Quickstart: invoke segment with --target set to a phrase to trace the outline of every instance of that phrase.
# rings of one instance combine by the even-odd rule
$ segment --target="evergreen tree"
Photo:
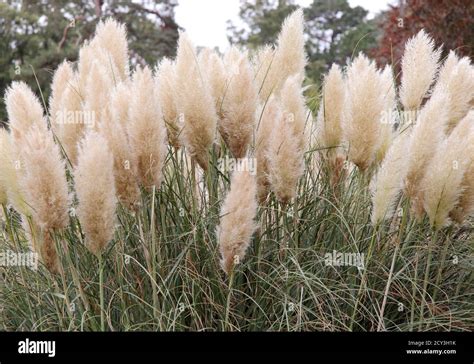
[[[174,56],[179,27],[174,20],[174,9],[177,4],[176,0],[142,1],[102,1],[76,0],[72,1],[58,0],[35,1],[10,0],[0,3],[0,77],[0,92],[3,99],[5,90],[13,80],[24,80],[40,95],[39,83],[46,103],[49,95],[49,87],[53,72],[63,59],[77,61],[78,51],[83,42],[91,37],[98,22],[101,18],[112,16],[127,25],[132,63],[153,64],[163,56]],[[0,121],[6,122],[6,114],[3,102],[0,102]]]

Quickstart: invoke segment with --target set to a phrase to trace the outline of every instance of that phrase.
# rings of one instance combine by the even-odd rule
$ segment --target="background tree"
[[[408,0],[399,1],[398,5],[392,5],[389,10],[380,16],[379,26],[382,34],[378,40],[378,46],[372,51],[372,56],[376,58],[379,64],[396,63],[399,71],[399,62],[402,56],[405,42],[419,31],[423,29],[433,37],[438,45],[444,44],[444,49],[454,49],[459,55],[472,57],[474,45],[474,2],[470,0],[443,0],[437,1]]]
[[[132,63],[143,63],[153,64],[163,56],[174,56],[179,27],[174,20],[174,9],[177,4],[177,0],[139,1],[115,1],[111,2],[83,0],[67,1],[63,0],[33,1],[9,0],[0,4],[0,87],[2,99],[6,88],[13,80],[24,80],[40,95],[40,91],[37,85],[40,84],[46,102],[49,95],[49,87],[53,71],[64,58],[76,62],[79,49],[83,42],[91,37],[98,22],[101,18],[112,16],[127,25]],[[0,102],[0,121],[5,122],[6,114],[3,102]]]
[[[368,12],[360,6],[352,8],[346,0],[314,0],[308,7],[304,8],[306,25],[308,64],[307,73],[313,82],[319,82],[322,75],[328,70],[332,63],[344,64],[348,58],[360,51],[369,52],[374,45],[378,30],[375,21],[367,21]],[[247,44],[251,49],[262,45],[275,42],[283,19],[297,7],[293,0],[254,0],[252,1],[241,1],[239,17],[245,26],[239,28],[231,22],[228,23],[228,38],[231,43],[240,45]]]

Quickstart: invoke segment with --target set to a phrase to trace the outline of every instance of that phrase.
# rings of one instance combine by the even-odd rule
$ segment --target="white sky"
[[[238,21],[239,5],[239,0],[179,0],[179,4],[176,8],[176,22],[187,31],[191,39],[197,46],[218,47],[224,51],[229,45],[227,38],[227,20]],[[388,3],[393,3],[394,0],[348,0],[351,6],[359,5],[368,10],[371,16],[383,9],[387,8]],[[312,0],[295,0],[299,5],[306,6],[312,2]]]

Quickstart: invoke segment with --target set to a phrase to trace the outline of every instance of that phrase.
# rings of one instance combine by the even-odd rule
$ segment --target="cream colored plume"
[[[4,128],[0,128],[0,204],[6,206],[8,202],[8,189],[9,185],[12,181],[12,177],[16,179],[16,175],[11,158],[11,149],[8,131]]]
[[[86,238],[86,246],[94,255],[100,255],[113,237],[116,218],[116,199],[113,168],[114,160],[111,152],[104,137],[93,131],[89,131],[81,143],[78,158],[78,163],[74,173],[75,187],[79,204],[77,208],[77,215],[79,219]]]
[[[431,225],[437,229],[450,224],[449,214],[455,208],[459,201],[463,192],[463,182],[465,173],[474,161],[474,115],[472,112],[460,122],[453,131],[437,148],[433,150],[434,156],[429,165],[421,184],[423,191],[423,206],[429,217]]]
[[[14,147],[16,148],[18,143],[20,143],[23,137],[34,124],[44,128],[47,127],[46,121],[43,115],[43,109],[38,98],[36,96],[26,83],[22,82],[14,81],[11,86],[7,89],[5,96],[5,101],[11,133],[14,141]]]
[[[183,131],[181,133],[184,144],[189,155],[205,170],[208,168],[209,150],[214,142],[216,129],[217,116],[210,86],[208,80],[203,78],[199,69],[196,55],[194,47],[188,37],[185,33],[181,33],[179,38],[176,63],[178,99],[178,112],[184,123]]]
[[[35,125],[26,134],[20,147],[22,157],[24,165],[19,180],[19,185],[25,200],[31,209],[32,218],[41,230],[46,231],[61,229],[66,227],[69,221],[68,216],[69,204],[68,187],[64,162],[61,158],[59,147],[54,142],[52,133]]]
[[[451,211],[450,216],[454,220],[459,223],[462,223],[465,219],[473,214],[474,210],[474,158],[464,153],[463,154],[466,158],[470,158],[470,162],[466,172],[464,176],[463,181],[461,186],[462,194],[458,203],[456,207]],[[470,111],[462,121],[465,125],[467,124],[474,125],[474,111]]]
[[[269,179],[272,190],[280,202],[287,203],[295,197],[299,179],[303,175],[304,161],[304,156],[303,151],[300,146],[301,142],[294,132],[293,125],[285,119],[281,118],[274,125],[272,129],[269,144],[267,157],[268,159]]]
[[[207,77],[215,103],[217,112],[220,113],[223,98],[226,91],[227,79],[227,74],[224,65],[223,61],[216,51],[211,50],[207,48],[199,54],[199,63],[201,71],[204,77]]]
[[[380,168],[371,183],[372,202],[373,208],[371,218],[374,225],[385,219],[390,218],[393,214],[395,207],[396,199],[399,195],[403,187],[403,183],[408,167],[409,157],[407,154],[407,147],[410,140],[408,131],[398,135],[388,150],[385,158],[382,163]]]
[[[164,121],[167,129],[169,144],[175,148],[179,148],[181,144],[179,139],[182,128],[178,112],[176,84],[177,80],[177,76],[175,71],[176,67],[176,63],[167,58],[165,58],[159,63],[156,77],[158,93],[158,100],[162,109]]]
[[[237,52],[233,58],[226,59],[227,78],[228,83],[224,98],[222,102],[221,115],[218,126],[221,135],[235,158],[243,158],[246,154],[252,135],[254,128],[255,117],[257,102],[257,90],[254,81],[254,75],[246,53]]]
[[[308,111],[307,112],[299,75],[295,75],[288,77],[282,87],[280,96],[284,120],[292,126],[293,132],[299,143],[299,147],[305,151],[306,144],[306,140],[304,136]]]
[[[266,199],[270,189],[269,173],[268,166],[268,158],[270,138],[273,129],[278,125],[283,117],[282,111],[277,99],[272,96],[267,103],[261,106],[258,113],[259,119],[257,122],[256,129],[255,154],[257,161],[257,190],[259,201],[262,202]]]
[[[281,31],[278,37],[275,55],[264,81],[261,91],[259,95],[261,100],[265,101],[272,92],[278,95],[284,83],[289,76],[293,75],[297,75],[298,82],[301,84],[304,77],[304,68],[306,64],[306,56],[304,46],[304,24],[303,11],[300,7],[286,18],[282,26]]]
[[[97,41],[91,40],[93,41],[85,42],[79,50],[79,56],[77,65],[78,79],[78,91],[80,95],[82,100],[86,99],[85,98],[87,82],[88,82],[94,61],[96,61],[98,57],[97,56],[100,51],[100,48]]]
[[[236,264],[242,261],[250,244],[252,235],[256,229],[256,225],[254,221],[257,211],[256,190],[256,179],[247,171],[236,171],[232,176],[230,190],[224,200],[220,214],[220,224],[217,230],[218,242],[221,255],[221,265],[223,270],[229,275]]]
[[[267,101],[268,97],[272,93],[267,91],[268,94],[266,99],[263,97],[263,93],[262,91],[265,85],[273,63],[275,56],[276,51],[273,47],[269,45],[265,45],[257,49],[254,56],[252,58],[252,64],[254,69],[255,77],[255,82],[257,86],[259,92],[260,100],[263,102]]]
[[[59,140],[70,162],[74,165],[77,163],[77,154],[78,144],[84,134],[87,125],[93,126],[97,121],[94,114],[84,114],[83,111],[81,98],[78,92],[78,80],[76,74],[68,86],[65,90],[60,106],[61,116],[62,119],[55,119],[54,121],[56,124],[54,128],[55,133]]]
[[[381,141],[376,153],[375,159],[378,164],[382,162],[394,138],[393,126],[396,121],[395,113],[396,103],[396,98],[395,85],[393,77],[393,70],[388,64],[380,74],[382,85],[382,90],[384,95],[385,107],[382,113],[381,122]]]
[[[402,70],[400,94],[400,98],[405,110],[415,110],[419,109],[423,99],[428,91],[435,78],[438,67],[438,63],[441,51],[440,49],[434,49],[434,40],[422,30],[418,34],[407,41],[402,59]]]
[[[434,94],[438,92],[446,90],[450,96],[449,113],[449,122],[448,129],[452,130],[456,125],[467,113],[472,107],[472,103],[474,99],[474,67],[471,63],[468,57],[459,59],[452,50],[440,70],[438,80],[433,92]]]
[[[51,122],[51,126],[55,131],[57,123],[58,125],[57,119],[62,117],[60,113],[65,95],[66,90],[70,87],[70,83],[74,77],[74,72],[71,65],[68,61],[63,61],[58,67],[55,72],[53,78],[51,86],[51,95],[49,101],[49,113]]]
[[[40,259],[50,273],[56,274],[59,273],[59,260],[55,242],[50,232],[42,229],[30,218],[23,215],[21,217],[22,226],[25,232],[25,235],[33,251],[38,254]]]
[[[137,181],[137,164],[136,154],[131,150],[125,129],[124,123],[119,121],[124,117],[128,117],[128,113],[123,115],[124,110],[118,104],[122,102],[121,95],[122,91],[117,89],[112,92],[110,105],[107,107],[104,119],[100,125],[99,131],[105,138],[114,159],[114,171],[116,191],[117,196],[120,202],[130,209],[135,209],[139,206],[140,192]]]
[[[31,214],[30,209],[26,203],[20,189],[18,180],[19,170],[21,164],[13,149],[11,137],[6,129],[0,128],[0,184],[5,191],[6,189],[7,200],[20,214],[27,215]]]
[[[99,46],[107,51],[110,56],[109,62],[112,61],[118,71],[115,75],[116,79],[123,81],[129,77],[129,66],[128,51],[127,34],[125,25],[118,22],[111,18],[109,18],[104,21],[101,21],[97,26],[95,34],[95,38]]]
[[[121,82],[113,89],[110,95],[110,107],[113,112],[112,119],[123,128],[126,133],[130,120],[129,115],[130,103],[132,88],[132,82]]]
[[[104,117],[105,109],[110,99],[110,94],[116,85],[114,80],[107,70],[107,66],[105,66],[101,63],[94,61],[91,67],[89,76],[87,79],[84,97],[83,116],[92,121],[88,126],[93,128],[94,130],[98,130],[100,122]]]
[[[323,148],[335,148],[341,145],[343,134],[342,124],[345,89],[343,75],[339,66],[334,63],[324,80],[323,87],[323,94],[320,112],[321,117],[319,121],[317,132],[318,144]]]
[[[349,144],[349,152],[348,157],[360,170],[364,171],[373,163],[378,149],[381,143],[381,118],[386,105],[384,90],[384,83],[374,64],[361,54],[353,62],[349,67],[347,73],[347,79],[346,83],[347,87],[346,98],[344,110],[344,130],[345,138]]]
[[[162,171],[166,157],[167,152],[166,141],[166,128],[163,119],[162,111],[157,99],[155,83],[151,70],[147,67],[143,68],[138,68],[133,75],[133,80],[131,98],[130,111],[129,115],[130,119],[127,131],[129,137],[130,149],[135,155],[137,163],[138,175],[140,183],[147,188],[151,188],[154,184],[158,190],[161,183],[163,175]]]
[[[409,162],[405,185],[405,191],[407,195],[412,201],[412,205],[419,216],[422,210],[420,192],[421,194],[420,182],[426,170],[427,166],[444,137],[444,132],[448,121],[449,97],[446,92],[437,92],[425,105],[419,115],[411,134],[411,139],[408,150]]]

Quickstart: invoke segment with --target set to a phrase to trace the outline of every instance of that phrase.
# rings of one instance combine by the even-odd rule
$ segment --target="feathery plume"
[[[281,101],[284,119],[292,126],[293,132],[299,143],[299,147],[304,150],[305,148],[305,140],[304,135],[306,124],[306,115],[307,113],[299,75],[294,75],[287,78],[282,88],[280,97]]]
[[[211,92],[215,102],[217,112],[219,113],[221,109],[222,100],[226,91],[227,79],[227,74],[224,65],[223,61],[219,55],[214,51],[209,50],[211,49],[205,49],[205,51],[200,53],[199,64],[203,74],[208,78],[211,90]],[[201,54],[203,55],[201,58]]]
[[[59,113],[62,107],[63,99],[65,92],[69,87],[69,83],[70,83],[74,76],[74,72],[71,65],[68,61],[63,61],[58,67],[55,72],[53,78],[51,89],[51,95],[49,101],[49,112],[51,120],[51,124],[52,128],[56,129],[55,127],[57,124],[56,119],[61,116],[57,114]]]
[[[374,225],[383,220],[392,216],[395,208],[395,200],[402,190],[404,177],[408,169],[408,164],[409,158],[406,154],[406,149],[409,142],[409,133],[406,131],[396,138],[388,150],[387,154],[371,184],[372,201],[373,209],[371,218]]]
[[[121,82],[113,89],[110,95],[110,105],[109,103],[110,110],[107,111],[113,110],[113,119],[116,124],[120,125],[126,134],[127,130],[130,120],[129,114],[130,104],[130,97],[132,86],[131,82]]]
[[[463,181],[461,187],[462,194],[459,201],[457,206],[451,211],[450,216],[454,220],[459,223],[461,223],[469,216],[474,212],[474,158],[468,155],[466,157],[470,159],[470,162],[464,176]],[[470,111],[461,122],[465,125],[467,124],[474,125],[474,111]]]
[[[381,142],[381,116],[386,104],[385,103],[382,80],[373,63],[368,60],[364,55],[360,54],[349,67],[347,73],[347,89],[344,113],[344,127],[345,138],[349,143],[349,159],[362,171],[366,170],[373,162],[378,148]]]
[[[212,95],[209,84],[207,79],[203,78],[199,69],[195,51],[193,45],[185,33],[181,33],[179,38],[176,65],[177,74],[178,102],[178,111],[184,122],[184,127],[182,133],[182,137],[188,153],[200,165],[202,169],[207,170],[209,157],[208,152],[214,142],[215,136],[217,118],[214,101]]]
[[[24,196],[25,200],[31,208],[32,217],[34,221],[42,231],[48,232],[54,230],[65,228],[68,223],[68,214],[69,204],[68,187],[66,177],[65,165],[61,157],[59,147],[54,142],[52,133],[35,125],[28,132],[25,136],[24,140],[20,147],[24,165],[19,181],[21,190]]]
[[[166,128],[164,124],[162,111],[160,106],[156,101],[156,91],[155,84],[151,70],[147,67],[143,68],[138,68],[133,75],[133,80],[130,110],[129,116],[130,120],[128,130],[130,148],[135,154],[137,162],[139,181],[144,187],[149,188],[154,185],[159,188],[163,175],[162,170],[166,157]]]
[[[420,186],[420,182],[433,155],[444,138],[444,133],[448,119],[449,102],[449,97],[446,92],[438,92],[427,102],[420,112],[418,119],[411,133],[411,140],[409,144],[409,158],[408,169],[405,184],[405,191],[407,195],[411,200],[415,213],[420,216],[422,207],[421,204],[422,200],[420,194],[421,190]]]
[[[99,51],[99,47],[97,41],[91,40],[93,41],[85,42],[84,44],[79,50],[79,54],[77,67],[78,77],[78,91],[82,99],[85,99],[86,89],[87,84],[92,68],[94,62],[97,58],[97,54]]]
[[[131,151],[123,123],[117,121],[125,116],[116,113],[120,112],[120,108],[115,108],[116,103],[122,101],[120,97],[121,90],[113,90],[111,98],[111,103],[106,110],[104,119],[100,125],[99,131],[106,140],[114,159],[114,170],[116,193],[119,200],[122,203],[128,208],[133,210],[137,208],[139,203],[140,193],[137,181],[137,164],[136,155]]]
[[[118,71],[115,75],[116,78],[123,81],[127,79],[129,75],[129,66],[128,51],[127,34],[125,25],[118,22],[111,18],[109,18],[104,21],[101,21],[97,26],[95,34],[95,38],[99,46],[107,51],[110,56],[109,62],[112,61]]]
[[[324,148],[334,148],[341,145],[343,133],[342,127],[343,109],[345,93],[345,88],[343,76],[340,67],[334,63],[324,80],[323,87],[323,95],[320,113],[321,117],[317,132],[318,144]]]
[[[278,95],[286,79],[295,74],[300,85],[304,77],[304,70],[306,63],[306,56],[304,48],[304,24],[303,11],[300,7],[287,17],[283,23],[281,31],[278,37],[275,55],[267,74],[260,95],[262,101],[266,100],[272,92]]]
[[[22,214],[21,219],[26,238],[30,245],[32,250],[37,253],[40,259],[50,273],[55,274],[59,273],[59,262],[58,255],[55,243],[49,231],[43,230],[30,218],[23,215]]]
[[[257,190],[259,201],[263,202],[266,198],[269,192],[270,186],[268,164],[269,143],[272,131],[282,118],[283,116],[280,105],[275,97],[271,96],[267,103],[259,108],[262,110],[257,114],[260,115],[260,120],[257,126],[256,136],[255,151],[257,162]]]
[[[113,165],[114,160],[106,141],[102,135],[90,130],[80,144],[77,167],[74,172],[76,191],[79,203],[77,210],[77,214],[86,237],[86,246],[94,255],[100,255],[108,243],[113,238],[115,222],[116,196],[115,191]]]
[[[62,96],[57,106],[55,106],[56,111],[54,115],[52,113],[52,127],[64,150],[70,162],[75,165],[77,161],[77,147],[78,143],[83,136],[86,124],[95,123],[94,115],[84,114],[82,108],[82,101],[79,92],[79,83],[77,74],[74,74],[64,89]]]
[[[247,249],[249,247],[252,235],[256,228],[254,220],[257,211],[256,190],[256,184],[255,177],[251,175],[248,171],[236,171],[232,176],[230,190],[227,195],[222,206],[220,216],[220,224],[217,229],[218,243],[220,248],[222,269],[228,274],[232,271],[235,264],[243,260]]]
[[[254,83],[254,75],[246,53],[242,53],[236,50],[236,54],[233,58],[226,60],[226,67],[228,71],[228,84],[222,104],[221,118],[218,125],[220,133],[235,158],[241,158],[245,156],[249,144],[251,140],[254,127],[254,122],[257,103],[257,90]]]
[[[21,214],[26,215],[30,215],[29,207],[25,202],[19,186],[18,177],[19,161],[15,160],[15,156],[10,135],[6,129],[0,128],[0,184],[6,190],[8,202]]]
[[[273,63],[275,55],[275,49],[269,45],[265,45],[257,49],[252,59],[252,63],[254,70],[255,78],[255,82],[257,86],[261,102],[266,102],[271,92],[268,93],[264,99],[263,94],[263,90],[266,83],[267,78]]]
[[[450,97],[449,110],[449,117],[448,128],[450,132],[456,125],[467,113],[472,107],[471,103],[474,98],[474,69],[468,57],[459,59],[452,50],[440,70],[437,82],[432,93],[434,94],[441,91],[446,91]]]
[[[11,86],[7,90],[5,96],[5,101],[9,122],[12,137],[13,137],[15,146],[20,143],[22,138],[28,131],[30,127],[36,124],[45,128],[47,127],[43,114],[43,109],[37,97],[25,82],[14,81]]]
[[[427,168],[426,173],[421,183],[423,190],[423,206],[429,217],[431,225],[437,229],[445,226],[450,223],[449,214],[456,206],[463,192],[462,185],[465,173],[469,167],[474,161],[474,132],[473,115],[471,114],[460,122],[449,136],[435,149],[433,158]]]
[[[83,110],[89,119],[94,121],[91,126],[97,131],[100,123],[104,117],[105,107],[108,103],[110,99],[110,92],[114,89],[115,85],[114,81],[109,74],[106,67],[96,61],[94,61],[91,67],[89,76],[86,85]]]
[[[165,58],[159,63],[156,77],[158,93],[158,99],[162,109],[164,121],[167,129],[169,144],[176,148],[180,147],[179,137],[181,132],[182,127],[178,113],[177,106],[176,81],[177,77],[175,71],[176,63],[167,58]]]
[[[375,160],[377,164],[381,163],[384,159],[387,152],[392,143],[394,135],[393,130],[393,125],[395,122],[395,117],[396,97],[395,86],[393,78],[393,72],[391,66],[387,65],[380,74],[382,84],[381,89],[384,95],[385,105],[381,119],[381,128],[380,133],[381,137],[379,146],[376,152]]]
[[[400,94],[400,98],[405,110],[418,110],[424,97],[435,78],[438,67],[438,63],[441,53],[440,49],[434,49],[434,40],[426,34],[422,29],[417,35],[409,39],[405,45],[404,54],[402,58],[402,72]]]
[[[303,151],[300,147],[301,143],[299,138],[294,134],[293,125],[283,118],[281,118],[275,124],[272,130],[269,142],[268,159],[269,177],[271,188],[281,203],[287,203],[296,195],[297,185],[299,179],[303,173]]]

